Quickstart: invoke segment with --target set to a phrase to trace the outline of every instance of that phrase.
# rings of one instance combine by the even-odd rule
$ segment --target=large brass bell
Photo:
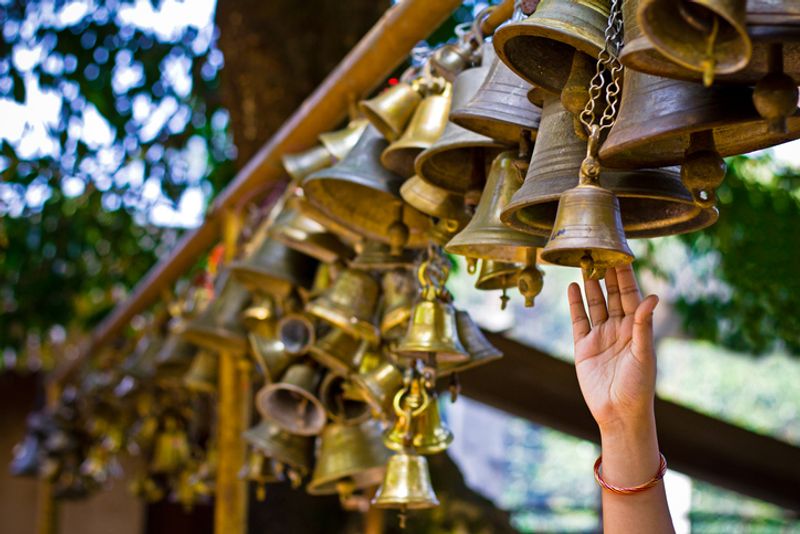
[[[426,455],[437,454],[447,449],[453,439],[453,435],[441,420],[438,401],[435,391],[428,392],[420,379],[413,379],[408,388],[402,389],[395,394],[393,405],[397,418],[394,424],[384,435],[384,445],[389,449],[400,452],[410,448],[420,454]]]
[[[277,425],[266,419],[262,419],[257,425],[245,431],[243,435],[246,442],[276,461],[286,465],[301,476],[307,473],[310,468],[310,461],[313,444],[313,438],[292,434],[284,431]]]
[[[200,349],[195,356],[190,367],[183,378],[183,382],[187,389],[200,393],[212,394],[216,392],[217,388],[219,363],[218,362],[218,357],[212,352]]]
[[[346,158],[332,167],[312,174],[304,180],[303,185],[306,199],[326,215],[365,237],[380,240],[396,247],[408,246],[416,249],[426,244],[425,233],[430,222],[424,215],[409,207],[397,212],[402,203],[399,193],[403,178],[387,170],[380,164],[379,157],[388,144],[375,128],[370,126],[366,128],[359,141]],[[387,214],[395,214],[394,220],[387,218]]]
[[[372,502],[373,506],[380,508],[388,508],[416,510],[437,507],[439,503],[434,491],[426,458],[412,452],[402,452],[392,456],[387,464],[385,477]]]
[[[316,394],[320,379],[319,374],[315,368],[308,364],[298,363],[290,366],[282,377],[280,382],[269,384],[262,388],[256,395],[256,406],[260,414],[265,418],[273,422],[282,429],[293,434],[308,436],[319,434],[324,426],[326,419],[325,410]]]
[[[378,330],[375,324],[375,317],[379,301],[380,289],[379,285],[372,275],[362,270],[346,269],[341,272],[330,288],[317,298],[309,302],[306,307],[307,312],[341,329],[354,337],[376,344],[379,340]]]
[[[301,213],[296,206],[297,197],[292,197],[285,208],[270,227],[270,236],[291,248],[325,263],[332,263],[340,259],[347,259],[352,257],[353,251],[346,245],[333,233],[329,232],[319,223]]]
[[[410,83],[402,81],[391,87],[384,90],[371,99],[360,102],[359,109],[369,121],[373,127],[377,129],[383,137],[389,141],[393,141],[400,137],[421,101],[423,88],[420,80],[416,80]]]
[[[316,333],[314,324],[311,318],[305,314],[301,313],[291,313],[286,315],[278,322],[277,331],[278,338],[283,346],[285,352],[292,356],[297,356],[307,354],[316,340]]]
[[[349,425],[353,425],[362,423],[370,418],[370,405],[360,399],[354,398],[352,392],[352,385],[342,376],[332,373],[328,373],[323,380],[320,389],[320,399],[329,416],[333,421]]]
[[[413,176],[404,182],[400,190],[400,194],[407,203],[422,213],[441,219],[462,220],[466,218],[464,197],[431,184],[417,176]]]
[[[513,71],[532,84],[558,94],[566,83],[571,69],[571,62],[575,49],[595,59],[604,47],[606,27],[608,23],[610,0],[541,0],[534,13],[524,20],[512,22],[498,28],[493,37],[494,46],[498,56]]]
[[[315,495],[351,493],[356,490],[377,486],[383,478],[389,454],[382,444],[380,425],[375,421],[367,421],[358,425],[346,425],[339,423],[331,423],[326,426],[320,438],[317,459],[312,478],[307,487],[308,492]]]
[[[503,353],[488,341],[481,330],[466,311],[458,310],[456,317],[459,337],[470,356],[469,360],[462,363],[446,364],[438,371],[439,376],[445,376],[454,373],[459,373],[497,360],[503,357]]]
[[[362,342],[338,328],[333,327],[310,347],[310,356],[318,362],[326,367],[333,373],[344,376],[355,370],[360,353]]]
[[[511,229],[502,224],[499,216],[521,184],[520,172],[515,165],[516,157],[514,152],[508,151],[502,153],[493,161],[487,182],[473,217],[467,226],[446,245],[447,252],[464,256],[468,258],[479,258],[521,263],[525,261],[531,248],[541,247],[545,244],[542,238]]]
[[[200,315],[186,324],[181,333],[184,339],[201,347],[212,351],[229,352],[241,354],[247,350],[247,343],[245,333],[239,320],[239,315],[250,299],[250,294],[246,288],[232,277],[228,272],[219,277],[217,285],[221,290],[217,295]]]
[[[295,287],[307,289],[311,287],[316,270],[317,262],[311,258],[273,239],[266,239],[251,255],[245,259],[232,262],[230,269],[232,275],[242,284],[252,291],[262,293],[272,297],[281,302],[289,296]]]
[[[319,139],[323,146],[338,160],[343,160],[356,144],[366,128],[369,122],[363,118],[358,118],[350,121],[346,127],[340,130],[320,134]]]
[[[354,259],[349,264],[351,268],[369,271],[384,271],[396,269],[408,269],[412,267],[415,261],[416,257],[415,251],[408,249],[402,249],[401,254],[393,254],[389,245],[375,240],[366,240],[363,244],[360,251]]]
[[[441,136],[447,123],[451,105],[452,89],[450,84],[446,84],[441,92],[434,92],[427,95],[418,107],[402,135],[385,149],[381,155],[381,163],[389,170],[403,177],[408,177],[414,174],[414,160],[420,152],[429,147]]]
[[[452,121],[463,127],[501,142],[512,145],[518,143],[525,131],[530,133],[531,138],[535,138],[539,126],[541,111],[528,100],[527,95],[531,88],[530,84],[515,74],[495,55],[485,80],[473,98],[462,107],[454,110],[450,116]]]
[[[186,432],[173,417],[167,417],[164,422],[164,428],[157,434],[154,446],[153,455],[150,465],[150,472],[162,474],[174,474],[178,472],[188,464],[191,458],[190,444]]]
[[[739,71],[748,64],[752,51],[752,44],[746,28],[746,14],[747,0],[651,0],[641,0],[638,7],[637,21],[642,31],[665,57],[686,68],[702,73],[705,85],[710,86],[716,73],[729,73]]]
[[[351,377],[354,386],[359,389],[360,393],[376,412],[381,414],[392,413],[391,408],[394,396],[398,390],[402,388],[403,382],[403,374],[391,363],[384,360],[374,369],[364,374],[356,374]]]
[[[501,220],[513,228],[543,236],[551,235],[560,195],[577,184],[581,165],[586,154],[587,142],[576,135],[573,126],[573,117],[565,108],[557,96],[553,95],[545,99],[541,128],[541,136],[535,146],[524,183],[514,195],[501,214]],[[641,169],[627,171],[604,168],[599,179],[602,186],[615,193],[619,200],[623,225],[627,237],[632,238],[671,235],[702,229],[716,221],[718,213],[714,207],[702,208],[695,204],[691,194],[683,185],[677,168]]]
[[[417,286],[415,280],[407,270],[393,270],[384,274],[382,280],[383,297],[381,307],[381,314],[380,329],[383,338],[394,339],[405,333],[411,314],[411,310],[417,290]]]
[[[293,154],[286,154],[281,157],[283,167],[294,183],[299,183],[304,178],[315,171],[323,169],[334,164],[336,160],[333,154],[324,146],[317,145],[304,151]]]

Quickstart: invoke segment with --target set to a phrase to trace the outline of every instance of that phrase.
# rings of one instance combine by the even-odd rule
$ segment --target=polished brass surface
[[[529,249],[545,246],[545,239],[507,227],[500,220],[501,213],[521,184],[520,172],[515,165],[516,155],[513,151],[502,152],[493,162],[487,181],[474,215],[468,225],[445,246],[447,252],[468,257],[520,263],[526,260]]]
[[[408,177],[414,174],[414,161],[418,154],[432,145],[443,133],[448,120],[452,97],[452,90],[450,84],[447,84],[442,92],[428,94],[417,108],[408,125],[402,135],[388,146],[381,154],[381,164],[391,171],[403,177]]]
[[[466,311],[458,310],[456,316],[457,325],[459,337],[469,354],[469,360],[461,363],[445,364],[438,371],[438,376],[446,376],[450,374],[463,372],[483,365],[502,358],[503,353],[488,341],[479,327],[472,319]]]
[[[286,207],[270,227],[270,237],[282,243],[291,248],[325,263],[332,263],[340,259],[350,259],[353,255],[352,249],[346,245],[333,233],[328,231],[319,223],[301,213],[296,206],[297,196],[288,201]]]
[[[762,118],[767,120],[769,131],[775,133],[785,133],[788,129],[787,119],[797,111],[799,93],[797,85],[800,78],[795,79],[785,73],[784,68],[785,61],[784,54],[784,45],[780,43],[770,43],[768,51],[768,61],[770,69],[769,73],[756,84],[753,94],[753,103]],[[798,34],[800,34],[800,25],[798,25]]]
[[[276,330],[277,318],[277,314],[274,302],[270,297],[261,295],[256,295],[249,306],[243,310],[240,315],[240,319],[244,327],[248,332],[257,334],[263,337],[274,337]]]
[[[416,258],[416,252],[409,249],[403,249],[401,255],[392,255],[390,246],[382,242],[375,240],[366,240],[363,245],[361,250],[354,259],[349,264],[351,268],[369,271],[384,271],[396,269],[408,269],[412,267]]]
[[[463,106],[455,109],[449,116],[453,122],[467,129],[506,144],[513,145],[519,142],[523,131],[529,131],[534,140],[539,126],[541,111],[528,100],[527,95],[532,85],[518,76],[499,60],[497,56],[493,54],[493,60],[486,78],[472,99]]]
[[[278,323],[277,330],[278,338],[283,346],[284,350],[290,355],[295,356],[307,354],[316,340],[316,336],[315,327],[312,318],[302,313],[290,313],[282,317]]]
[[[256,407],[261,415],[274,423],[282,429],[293,434],[308,436],[319,434],[324,426],[326,418],[325,411],[316,394],[320,379],[319,372],[309,364],[297,363],[290,366],[281,378],[280,382],[266,385],[256,394]]]
[[[573,129],[573,118],[556,96],[548,96],[545,102],[541,129],[542,135],[535,146],[525,181],[501,214],[501,220],[512,227],[542,236],[550,236],[561,194],[578,184],[578,174],[587,149],[586,141],[578,138]],[[600,175],[600,184],[615,193],[619,200],[623,225],[627,237],[635,238],[677,234],[701,229],[715,222],[719,213],[713,208],[704,209],[694,204],[691,193],[682,185],[678,170],[674,168],[644,169],[626,171],[604,168]]]
[[[333,327],[310,347],[309,353],[312,358],[329,369],[333,373],[342,376],[346,376],[356,369],[357,362],[359,358],[362,341],[350,335],[337,327]]]
[[[379,302],[380,288],[378,283],[373,276],[365,271],[354,269],[345,269],[338,276],[331,287],[320,296],[306,304],[306,312],[337,327],[357,338],[366,340],[371,343],[377,343],[379,339],[378,329],[375,324],[377,307]]]
[[[409,388],[397,392],[393,400],[394,407],[397,418],[394,424],[384,435],[383,441],[385,446],[390,449],[398,452],[411,448],[416,452],[423,455],[439,454],[448,448],[453,439],[453,435],[441,419],[438,401],[435,391],[426,392],[420,380],[413,380]]]
[[[405,82],[401,82],[384,90],[371,99],[360,102],[359,109],[369,121],[387,141],[394,141],[401,135],[422,99],[419,85]]]
[[[200,393],[212,394],[217,391],[219,361],[217,355],[210,351],[201,349],[195,356],[189,369],[183,377],[183,382],[187,389]]]
[[[578,50],[595,59],[604,46],[604,36],[609,14],[610,0],[541,0],[534,13],[525,20],[512,22],[501,27],[495,32],[493,39],[496,52],[504,63],[525,80],[550,92],[559,93],[568,79],[574,50]]]
[[[351,425],[363,423],[370,418],[370,405],[362,400],[352,398],[348,393],[353,387],[345,377],[332,373],[328,373],[323,380],[320,389],[320,399],[329,417],[336,422]]]
[[[298,192],[296,199],[297,208],[306,216],[314,220],[330,231],[334,233],[344,242],[352,246],[362,241],[363,237],[357,232],[348,226],[324,212],[315,205],[308,201],[304,193]]]
[[[423,295],[416,300],[411,311],[411,315],[405,335],[398,342],[394,349],[397,356],[404,358],[419,358],[427,360],[433,355],[437,363],[460,361],[468,360],[468,355],[458,338],[455,317],[455,310],[452,305],[437,298]]]
[[[327,150],[331,154],[338,160],[344,159],[360,138],[369,123],[365,118],[358,118],[350,121],[346,127],[340,130],[320,134],[319,139],[322,144]]]
[[[219,276],[216,285],[219,291],[216,296],[201,314],[187,323],[181,330],[181,336],[188,341],[208,350],[215,351],[224,351],[242,354],[247,350],[247,341],[239,316],[242,310],[248,303],[250,299],[250,294],[247,288],[236,280],[230,273],[226,272]]]
[[[252,353],[256,364],[263,373],[267,383],[276,382],[294,360],[295,356],[291,355],[284,349],[284,345],[277,336],[277,325],[274,325],[274,334],[267,336],[251,332],[248,335],[248,339]]]
[[[516,287],[519,274],[523,267],[521,264],[509,263],[492,260],[481,260],[480,265],[477,280],[476,278],[475,288],[481,290],[505,290],[511,288]]]
[[[382,281],[383,297],[381,307],[380,332],[385,339],[395,339],[401,336],[406,330],[411,313],[411,309],[417,292],[417,285],[412,275],[406,270],[394,270],[384,274]]]
[[[457,75],[470,66],[477,60],[475,49],[464,42],[446,44],[433,52],[430,58],[430,62],[433,69],[436,74],[452,82],[457,76]]]
[[[533,307],[535,299],[542,291],[544,284],[544,274],[538,267],[535,262],[535,255],[526,267],[519,273],[517,284],[520,293],[523,297],[525,307]]]
[[[316,463],[312,477],[306,490],[313,495],[337,494],[340,487],[346,487],[350,490],[363,489],[379,485],[383,478],[389,454],[382,444],[380,425],[375,421],[369,421],[356,425],[346,425],[338,423],[329,423],[321,435]]]
[[[435,494],[431,481],[427,461],[424,457],[412,452],[402,452],[392,456],[387,465],[384,480],[372,501],[372,505],[379,508],[390,508],[415,510],[432,508],[438,506],[439,502]]]
[[[680,164],[690,144],[690,134],[708,130],[712,132],[717,152],[723,157],[750,152],[800,137],[800,114],[796,113],[788,119],[788,133],[769,133],[767,121],[760,118],[752,102],[752,90],[747,87],[714,86],[707,89],[698,84],[662,78],[627,70],[622,91],[622,100],[616,122],[600,150],[600,157],[603,164],[610,167],[631,168]]]
[[[379,162],[379,156],[388,144],[374,127],[367,127],[357,144],[345,159],[334,166],[308,176],[303,183],[306,199],[327,215],[365,237],[389,243],[391,220],[389,215],[395,213],[397,204],[402,202],[399,193],[403,178],[385,169]],[[409,231],[409,247],[417,248],[426,245],[425,233],[429,224],[427,217],[407,206],[403,211],[403,221]]]
[[[702,73],[705,85],[713,83],[715,74],[735,72],[745,67],[751,58],[752,44],[746,28],[746,14],[747,0],[661,0],[640,0],[636,16],[642,32],[648,37],[658,51],[670,60],[686,68]]]
[[[257,425],[245,431],[242,436],[249,444],[261,451],[267,456],[303,474],[307,473],[310,468],[310,461],[314,439],[304,436],[291,434],[282,430],[279,426],[266,419],[262,419]]]
[[[271,296],[280,302],[287,298],[292,292],[294,287],[311,288],[318,261],[275,240],[268,239],[246,259],[231,262],[230,270],[233,277],[253,292],[259,292]]]
[[[336,160],[332,153],[323,146],[318,145],[299,153],[282,155],[281,160],[284,168],[291,178],[294,183],[298,183],[311,173],[325,168],[334,164]]]
[[[400,190],[401,197],[410,205],[422,213],[434,217],[445,219],[461,220],[466,218],[466,214],[463,195],[454,194],[447,190],[435,186],[415,175],[404,182]]]
[[[387,361],[383,361],[376,368],[364,374],[356,374],[351,377],[354,386],[359,389],[364,398],[373,408],[377,413],[388,414],[393,414],[391,407],[394,396],[403,384],[403,374],[391,363]]]

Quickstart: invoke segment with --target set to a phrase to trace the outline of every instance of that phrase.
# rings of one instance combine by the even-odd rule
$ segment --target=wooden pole
[[[57,534],[59,529],[58,522],[58,504],[54,497],[54,485],[50,480],[44,479],[40,479],[38,484],[37,495],[37,509],[36,530],[37,534]],[[51,408],[57,405],[60,394],[60,388],[58,384],[50,382],[44,385],[45,389],[46,406]]]

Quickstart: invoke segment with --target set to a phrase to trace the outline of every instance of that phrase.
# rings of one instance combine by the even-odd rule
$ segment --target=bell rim
[[[327,413],[324,407],[317,397],[306,390],[293,384],[277,382],[267,385],[257,392],[255,402],[257,410],[262,417],[272,423],[285,432],[295,435],[308,437],[319,435],[325,426],[327,418]],[[301,396],[322,414],[320,421],[308,426],[308,428],[304,429],[292,426],[276,417],[271,410],[267,409],[267,401],[275,394],[280,391],[287,391]]]
[[[364,129],[369,125],[369,121],[365,118],[358,118],[350,121],[344,130],[349,130],[347,136],[353,136],[356,140],[352,143],[336,143],[331,140],[337,132],[323,132],[318,137],[319,142],[323,145],[334,158],[340,161],[345,158],[363,133]],[[338,151],[339,145],[349,145],[348,150]]]
[[[418,501],[408,501],[391,498],[381,499],[379,494],[370,501],[372,506],[382,509],[394,509],[423,510],[435,508],[439,506],[440,502],[434,494],[432,499],[427,500],[421,499]]]
[[[277,339],[283,346],[286,353],[291,357],[298,357],[306,354],[317,341],[315,328],[313,323],[310,318],[301,313],[290,313],[281,318],[277,324]],[[295,321],[300,322],[308,334],[306,343],[302,344],[300,350],[289,350],[288,345],[281,337],[282,328],[290,321]]]
[[[521,269],[521,266],[518,270],[504,274],[493,274],[489,278],[484,280],[479,279],[474,283],[474,288],[481,291],[489,291],[506,290],[516,288]],[[507,280],[506,285],[503,285],[503,279]]]
[[[471,359],[461,364],[453,364],[452,367],[446,367],[438,370],[438,376],[448,376],[452,374],[465,372],[492,362],[502,359],[504,355],[500,352],[488,351],[477,352],[471,355]]]
[[[354,369],[354,368],[332,353],[325,351],[315,345],[309,348],[309,356],[322,365],[333,375],[340,377],[347,377]]]
[[[466,257],[510,263],[525,263],[527,259],[528,249],[541,248],[546,245],[546,240],[527,232],[509,239],[507,227],[492,229],[487,228],[476,230],[471,230],[468,225],[461,233],[453,237],[445,246],[445,252]],[[467,236],[458,237],[463,233],[467,233]]]
[[[411,304],[406,305],[400,305],[388,310],[382,314],[380,325],[380,331],[384,335],[394,329],[407,323],[411,316]]]
[[[295,284],[294,282],[288,279],[279,277],[263,267],[248,264],[243,261],[231,262],[230,271],[232,276],[243,285],[252,291],[266,294],[280,300],[284,299],[290,295]]]
[[[382,482],[385,471],[385,466],[373,466],[359,471],[353,470],[348,474],[331,475],[315,480],[312,474],[312,480],[308,483],[306,488],[308,493],[312,495],[329,495],[336,494],[338,491],[336,487],[338,483],[348,479],[354,483],[354,489],[364,489],[378,485]],[[355,475],[359,475],[356,479]]]
[[[306,150],[306,151],[310,152],[312,149],[320,155],[324,152],[328,157],[326,163],[319,163],[320,167],[312,169],[307,172],[300,172],[300,166],[292,164],[291,156],[297,156],[303,152],[292,154],[283,154],[281,157],[281,165],[284,170],[290,177],[294,183],[298,183],[311,173],[331,165],[335,164],[335,157],[324,146],[316,145]]]
[[[327,390],[330,386],[330,382],[334,380],[347,380],[350,371],[344,374],[338,374],[331,371],[324,379],[320,387],[320,398],[321,402],[325,408],[326,415],[333,421],[346,426],[357,426],[371,419],[371,405],[364,400],[346,399],[352,402],[356,402],[364,405],[364,411],[357,416],[348,418],[346,415],[339,415],[329,408],[325,398]]]
[[[431,350],[431,345],[425,346],[417,344],[407,344],[401,345],[394,346],[393,352],[396,357],[400,359],[413,359],[426,358],[431,353],[435,353],[435,359],[437,363],[462,362],[469,359],[469,355],[463,347],[455,347],[440,345],[434,346],[436,350]]]
[[[373,344],[377,344],[380,339],[378,328],[373,324],[366,320],[360,318],[353,321],[347,319],[348,315],[341,307],[331,302],[327,302],[324,306],[314,301],[310,301],[305,308],[307,312],[324,321],[342,330],[356,338],[361,339]]]
[[[247,350],[247,341],[244,335],[224,328],[216,325],[211,327],[191,325],[187,325],[187,327],[180,335],[189,342],[197,346],[216,352],[233,352],[237,354],[245,353]]]
[[[328,232],[310,233],[306,233],[287,228],[286,231],[277,231],[270,234],[272,238],[290,248],[325,263],[332,263],[336,261],[340,258],[347,259],[353,256],[353,251],[333,234]]]
[[[419,211],[433,217],[458,220],[466,217],[463,202],[463,195],[459,195],[441,188],[430,183],[417,175],[413,175],[404,182],[400,189],[400,194],[404,201]],[[439,193],[433,189],[437,189],[441,191],[441,200],[427,198],[420,193],[425,192],[426,187],[430,193],[437,194]],[[458,199],[462,199],[460,203]]]
[[[242,433],[243,437],[247,443],[267,456],[287,465],[307,475],[309,468],[309,462],[305,457],[310,450],[310,442],[305,444],[302,448],[306,452],[300,451],[295,454],[285,454],[291,448],[284,445],[268,436],[268,437],[259,436],[254,430],[262,423],[256,425],[247,429]],[[298,441],[311,439],[307,436],[292,435],[287,432],[280,430],[279,432],[292,436],[292,439]]]
[[[491,110],[485,110],[478,108],[455,110],[451,115],[451,120],[469,130],[493,139],[505,145],[511,145],[519,141],[524,131],[530,131],[532,141],[538,132],[538,123],[534,126],[530,124],[524,125],[518,123],[518,116],[493,110],[494,115],[488,115],[481,112],[487,113]]]
[[[463,195],[472,188],[470,183],[464,183],[464,176],[457,172],[450,174],[439,172],[441,165],[432,167],[434,160],[449,152],[455,152],[457,157],[459,152],[466,152],[470,160],[474,149],[482,149],[486,151],[485,161],[493,160],[495,156],[494,152],[501,152],[508,149],[508,145],[465,129],[460,126],[450,123],[468,134],[472,139],[460,141],[457,146],[446,144],[452,142],[443,136],[433,145],[419,154],[415,161],[415,173],[423,180],[432,185],[458,195]]]
[[[413,449],[418,455],[427,456],[438,454],[447,450],[454,440],[454,434],[448,429],[437,431],[438,438],[427,442],[413,443]],[[383,443],[386,448],[396,452],[402,452],[408,450],[403,441],[398,441],[391,439],[393,434],[391,428],[383,434]]]

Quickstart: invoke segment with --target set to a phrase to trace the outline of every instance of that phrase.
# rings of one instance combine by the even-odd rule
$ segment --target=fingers
[[[591,326],[587,317],[580,288],[576,283],[572,283],[568,288],[568,298],[573,328],[573,333],[574,341],[577,342],[588,334],[591,330]]]
[[[608,313],[610,317],[620,317],[624,316],[624,311],[622,306],[620,292],[616,273],[615,269],[608,269],[605,280],[607,295]]]
[[[639,304],[634,313],[634,322],[632,343],[634,347],[634,354],[645,354],[652,351],[653,343],[653,313],[659,301],[658,297],[654,295],[650,295]]]
[[[618,285],[621,303],[625,315],[633,314],[637,309],[642,300],[638,285],[634,275],[632,265],[627,265],[616,267],[616,278]]]
[[[608,319],[608,312],[604,295],[599,280],[584,279],[584,288],[586,295],[587,303],[589,310],[589,315],[591,319],[592,325],[596,325],[605,321]]]

